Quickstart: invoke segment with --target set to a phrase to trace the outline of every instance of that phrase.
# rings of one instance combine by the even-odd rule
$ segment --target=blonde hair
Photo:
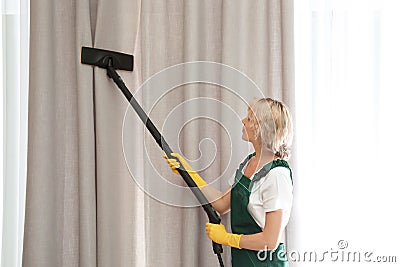
[[[254,131],[254,137],[256,141],[261,136],[262,145],[272,151],[278,157],[282,159],[290,159],[290,148],[293,138],[293,127],[291,114],[285,104],[279,101],[268,98],[260,98],[258,99],[254,99],[248,107],[249,111],[250,126]]]

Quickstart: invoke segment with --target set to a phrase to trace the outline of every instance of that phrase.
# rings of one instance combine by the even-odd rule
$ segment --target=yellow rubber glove
[[[242,235],[241,233],[240,235],[236,234],[228,233],[225,228],[226,227],[222,224],[218,224],[206,223],[206,231],[209,238],[213,241],[220,244],[233,247],[240,249],[240,239]]]
[[[192,179],[200,189],[206,185],[208,185],[207,184],[203,178],[195,171],[192,168],[180,154],[176,153],[171,153],[171,156],[178,158],[178,159],[186,170]],[[180,163],[177,160],[172,158],[168,158],[167,155],[162,156],[164,157],[174,173],[179,174],[178,170],[176,170],[180,167]]]

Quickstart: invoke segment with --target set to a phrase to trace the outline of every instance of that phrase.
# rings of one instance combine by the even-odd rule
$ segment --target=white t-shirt
[[[254,182],[249,199],[248,210],[250,214],[262,230],[265,226],[265,213],[281,209],[283,210],[282,224],[278,241],[284,243],[285,241],[284,230],[289,220],[293,201],[293,188],[290,176],[290,170],[284,167],[279,166],[270,170],[266,176]],[[248,161],[242,170],[242,175],[247,165]],[[234,176],[230,183],[232,187],[234,181]],[[254,175],[249,178],[253,179]]]

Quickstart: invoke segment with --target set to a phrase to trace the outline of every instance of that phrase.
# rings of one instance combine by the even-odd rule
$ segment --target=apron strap
[[[290,172],[290,176],[292,184],[293,185],[292,171],[291,170],[287,161],[281,159],[277,159],[265,165],[260,171],[255,174],[249,186],[249,190],[251,190],[254,183],[264,177],[268,174],[271,169],[278,167],[283,167],[287,168]]]
[[[290,176],[292,184],[293,186],[292,170],[291,170],[287,161],[280,159],[276,159],[269,163],[264,166],[255,174],[249,186],[249,190],[251,191],[251,189],[254,183],[267,175],[269,171],[276,167],[284,167],[290,170]],[[249,154],[239,166],[237,172],[242,172],[242,171],[244,167],[250,159],[251,158],[255,155],[255,152],[251,153],[253,154]]]
[[[240,163],[238,170],[241,171],[242,171],[244,167],[250,159],[251,158],[255,155],[255,152],[252,152],[254,153],[248,155],[244,160],[242,163]]]

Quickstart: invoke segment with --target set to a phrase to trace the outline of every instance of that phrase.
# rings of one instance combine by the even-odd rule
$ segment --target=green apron
[[[251,180],[242,174],[242,170],[249,159],[255,155],[254,153],[248,156],[240,165],[235,176],[235,182],[231,190],[231,224],[232,232],[236,234],[253,234],[262,232],[262,230],[248,211],[248,206],[251,189],[254,183],[255,182],[263,177],[272,169],[279,166],[285,167],[289,169],[291,178],[292,180],[292,173],[287,162],[279,159],[273,161],[265,165],[259,172],[255,174],[252,180]],[[274,251],[269,250],[265,251],[256,251],[252,250],[231,248],[232,262],[232,267],[261,267],[266,266],[281,267],[285,267],[289,266],[286,256],[286,251],[284,243],[280,243]]]

